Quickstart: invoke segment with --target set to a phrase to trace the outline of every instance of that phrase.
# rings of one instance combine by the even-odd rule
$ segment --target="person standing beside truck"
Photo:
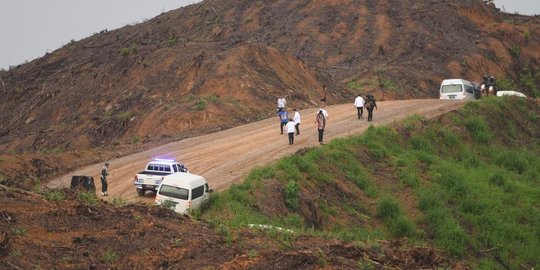
[[[109,164],[110,163],[106,162],[103,167],[101,171],[101,176],[100,176],[102,187],[102,196],[108,196],[108,192],[107,190],[108,188],[107,177],[109,174]]]

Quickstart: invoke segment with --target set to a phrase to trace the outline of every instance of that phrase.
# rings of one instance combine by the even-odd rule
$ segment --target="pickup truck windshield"
[[[455,93],[462,92],[462,85],[458,84],[454,84],[456,85],[446,85],[442,86],[441,91],[441,93]]]
[[[175,198],[175,199],[188,200],[189,196],[189,190],[172,186],[166,185],[161,185],[161,187],[159,193],[160,195]]]

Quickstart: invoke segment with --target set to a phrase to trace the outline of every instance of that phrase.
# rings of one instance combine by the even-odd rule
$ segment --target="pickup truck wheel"
[[[138,196],[144,196],[145,194],[145,190],[143,189],[136,189],[137,191]]]

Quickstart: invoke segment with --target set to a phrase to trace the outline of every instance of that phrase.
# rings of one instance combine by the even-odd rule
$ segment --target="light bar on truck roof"
[[[156,158],[153,160],[157,161],[168,162],[175,162],[175,160],[173,159],[166,159]]]

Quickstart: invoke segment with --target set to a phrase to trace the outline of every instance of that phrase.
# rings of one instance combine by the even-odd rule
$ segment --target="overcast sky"
[[[201,0],[94,0],[90,1],[80,0],[0,0],[0,68],[6,69],[11,65],[17,65],[42,56],[47,52],[52,52],[73,40],[79,40],[104,29],[111,30],[152,18],[161,13],[184,6],[199,2]],[[517,12],[530,15],[540,14],[540,0],[494,0],[498,7],[504,6],[505,10],[510,13]]]

